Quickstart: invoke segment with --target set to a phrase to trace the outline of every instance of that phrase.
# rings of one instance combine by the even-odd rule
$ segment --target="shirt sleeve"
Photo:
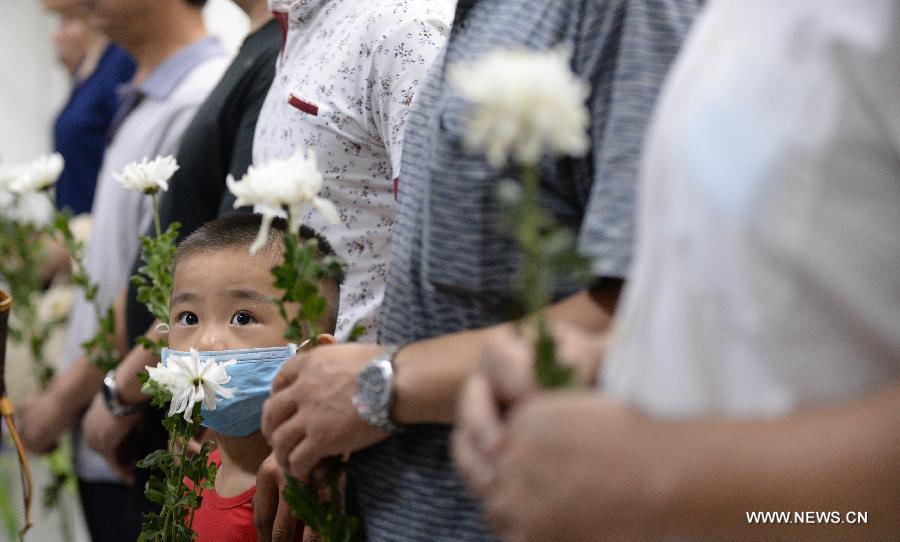
[[[384,144],[390,158],[392,178],[397,179],[400,175],[401,151],[406,119],[414,98],[415,90],[424,79],[435,58],[445,43],[449,32],[449,24],[439,16],[440,10],[435,10],[433,14],[403,21],[377,42],[373,55],[369,80],[372,86],[370,97],[372,118],[379,137]]]
[[[579,234],[578,245],[580,251],[591,260],[593,274],[598,277],[625,277],[630,267],[635,236],[636,202],[644,138],[664,78],[687,34],[691,21],[699,9],[696,0],[620,0],[608,2],[587,2],[574,48],[574,62],[577,73],[590,83],[592,88],[588,104],[591,116],[590,136],[592,144],[593,183]]]

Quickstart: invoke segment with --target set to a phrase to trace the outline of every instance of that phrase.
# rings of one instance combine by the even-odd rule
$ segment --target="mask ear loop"
[[[155,329],[158,333],[163,334],[168,334],[170,329],[169,325],[161,322],[155,326]]]
[[[291,350],[291,356],[295,355],[299,351],[303,351],[307,350],[311,347],[311,343],[312,339],[310,338],[302,342],[299,346],[293,343],[291,343],[288,345]]]

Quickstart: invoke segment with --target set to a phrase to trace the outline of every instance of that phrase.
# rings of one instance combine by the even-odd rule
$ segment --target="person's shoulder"
[[[233,59],[230,55],[224,53],[203,60],[193,67],[184,77],[167,101],[171,103],[199,103],[203,102],[212,89],[216,86]]]
[[[265,24],[246,37],[240,47],[234,61],[247,64],[258,64],[263,63],[275,58],[279,52],[281,47],[281,30],[277,20],[273,18]]]
[[[425,2],[406,0],[388,0],[383,2],[372,2],[367,8],[367,23],[363,36],[373,51],[373,58],[382,57],[392,58],[418,52],[414,56],[426,51],[432,51],[426,56],[435,54],[445,43],[450,31],[455,9],[455,1],[437,0]]]
[[[443,34],[448,31],[454,15],[456,2],[451,0],[431,0],[426,2],[411,0],[387,0],[380,2],[372,2],[365,8],[368,12],[368,20],[377,23],[370,26],[374,31],[376,37],[409,32],[410,27],[426,26],[437,27]]]

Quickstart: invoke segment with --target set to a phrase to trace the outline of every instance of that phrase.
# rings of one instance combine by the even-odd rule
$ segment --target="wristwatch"
[[[124,416],[141,410],[142,404],[128,405],[121,403],[117,390],[114,370],[110,370],[106,375],[103,381],[102,390],[102,394],[105,404],[112,414],[116,416]]]
[[[359,416],[371,425],[386,432],[394,433],[399,432],[400,427],[391,420],[390,413],[394,398],[394,360],[398,347],[390,346],[362,369],[357,378],[357,385],[352,400],[354,406]]]

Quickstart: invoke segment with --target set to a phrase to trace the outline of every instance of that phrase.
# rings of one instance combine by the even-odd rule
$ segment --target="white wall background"
[[[51,130],[54,117],[68,96],[69,86],[65,72],[56,64],[51,38],[56,22],[54,17],[45,13],[39,0],[0,0],[0,163],[26,161],[51,149]],[[204,12],[209,31],[220,38],[226,48],[235,52],[247,32],[248,24],[246,16],[230,0],[209,0]]]

